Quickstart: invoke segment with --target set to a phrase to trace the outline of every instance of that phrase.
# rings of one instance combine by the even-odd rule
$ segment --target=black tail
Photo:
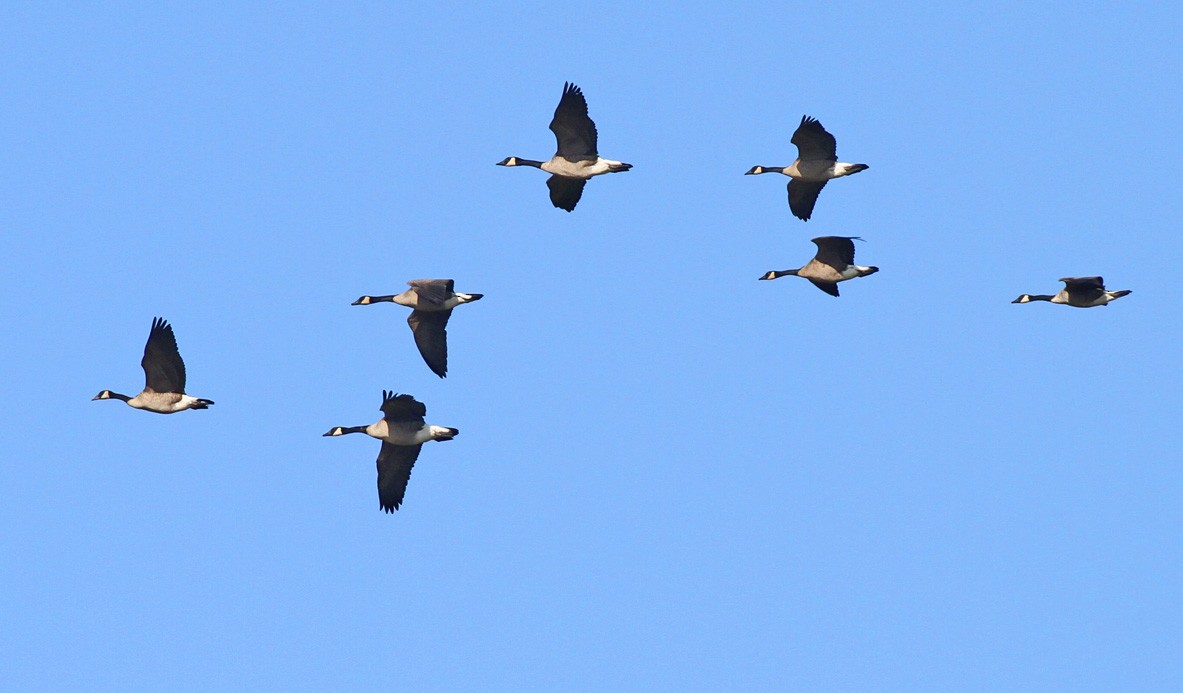
[[[215,404],[215,402],[211,400],[205,399],[198,399],[197,402],[192,405],[191,409],[207,409],[211,405]]]

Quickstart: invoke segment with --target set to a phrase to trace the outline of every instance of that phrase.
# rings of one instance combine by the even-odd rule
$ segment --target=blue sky
[[[0,667],[21,689],[250,688],[291,690],[1164,689],[1182,685],[1180,374],[1174,262],[1180,256],[1180,10],[1166,3],[1088,8],[1068,3],[949,9],[930,4],[531,4],[478,9],[446,4],[305,3],[291,7],[127,2],[98,8],[23,2],[0,9],[0,183],[3,454],[0,517]],[[506,155],[549,158],[555,144],[547,126],[566,79],[584,88],[605,155],[636,167],[591,181],[574,214],[552,209],[540,171],[494,167]],[[376,421],[383,388],[411,393],[427,404],[429,422],[461,429],[456,441],[425,446],[398,514],[378,511],[374,468],[377,440],[319,437],[328,427]],[[485,300],[457,310],[450,325],[450,378],[437,380],[416,354],[401,306],[350,307],[359,294],[392,293],[419,277],[448,277]],[[217,401],[211,410],[159,417],[90,398],[102,388],[138,392],[142,347],[154,315],[173,322],[194,395]],[[781,176],[743,177],[752,164],[790,164],[792,130],[809,113],[837,136],[839,157],[871,168],[826,187],[808,224],[790,217]],[[755,281],[764,271],[803,265],[816,235],[861,235],[857,261],[882,268],[829,297],[801,280]],[[1054,293],[1060,276],[1098,274],[1132,295],[1105,309],[1010,304],[1019,293]]]

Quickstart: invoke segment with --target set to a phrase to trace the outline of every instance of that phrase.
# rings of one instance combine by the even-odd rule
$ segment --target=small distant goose
[[[563,93],[549,127],[554,132],[557,142],[557,152],[551,159],[545,162],[511,156],[496,164],[502,166],[532,166],[553,174],[547,181],[553,206],[569,212],[573,211],[580,199],[587,180],[601,174],[626,171],[632,168],[631,164],[602,158],[598,156],[596,126],[588,114],[587,104],[581,89],[574,84],[565,82]]]
[[[1065,287],[1055,295],[1037,295],[1023,294],[1011,303],[1027,303],[1033,301],[1043,301],[1083,308],[1107,305],[1110,302],[1131,293],[1131,290],[1107,291],[1104,286],[1103,278],[1099,276],[1088,277],[1062,278],[1058,280],[1064,283]]]
[[[816,256],[800,269],[768,272],[758,279],[770,280],[785,276],[798,276],[806,278],[818,288],[835,297],[839,296],[837,283],[858,277],[868,276],[879,271],[879,267],[868,267],[854,265],[855,250],[853,240],[863,240],[858,237],[823,236],[811,240],[819,248]]]
[[[102,391],[91,400],[117,399],[126,402],[130,407],[163,414],[170,414],[189,409],[206,409],[215,402],[210,400],[192,397],[185,393],[186,373],[184,363],[179,353],[172,326],[163,318],[154,318],[141,363],[146,377],[145,387],[135,398],[107,390]]]
[[[426,407],[409,395],[383,391],[383,402],[380,408],[384,418],[368,426],[336,427],[325,433],[322,437],[332,437],[355,433],[363,433],[383,441],[377,460],[378,490],[381,509],[391,514],[401,506],[412,468],[420,453],[422,444],[430,440],[443,441],[451,440],[459,433],[458,429],[425,424]]]
[[[407,320],[415,339],[416,344],[425,362],[434,373],[443,379],[447,372],[447,357],[446,326],[455,306],[483,298],[483,294],[467,294],[454,292],[454,279],[421,279],[407,282],[411,288],[398,295],[372,296],[366,295],[359,298],[351,305],[368,305],[378,302],[393,302],[414,309]]]
[[[798,147],[798,158],[788,167],[754,166],[744,175],[753,175],[767,173],[781,173],[791,177],[788,187],[789,205],[794,216],[806,221],[810,219],[816,201],[821,191],[829,180],[853,174],[867,169],[869,165],[838,162],[836,154],[836,140],[817,120],[805,115],[790,141]]]

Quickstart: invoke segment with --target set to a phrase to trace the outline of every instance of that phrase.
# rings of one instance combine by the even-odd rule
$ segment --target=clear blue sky
[[[372,690],[1162,689],[1183,687],[1180,423],[1180,82],[1183,11],[1168,3],[1083,8],[1074,3],[946,9],[937,4],[768,3],[741,9],[680,3],[538,4],[480,9],[437,3],[303,3],[296,7],[130,2],[101,7],[9,2],[0,12],[0,271],[2,459],[0,475],[0,671],[18,688]],[[506,155],[549,158],[555,143],[547,125],[566,79],[584,88],[605,156],[634,163],[634,170],[593,180],[574,214],[552,209],[540,171],[494,167]],[[331,426],[374,422],[384,387],[425,401],[430,422],[460,428],[456,441],[425,446],[399,513],[378,511],[374,439],[320,437]],[[448,277],[485,300],[457,310],[450,327],[450,378],[437,380],[417,356],[400,306],[350,307],[359,294],[392,293],[419,277]],[[142,349],[153,315],[173,321],[194,394],[218,402],[211,410],[159,417],[90,398],[102,388],[138,392]],[[808,224],[789,216],[782,176],[743,177],[750,165],[791,163],[790,135],[804,113],[837,135],[839,157],[871,168],[827,186]],[[882,268],[831,298],[799,279],[757,282],[763,271],[801,266],[818,235],[859,235],[858,262]],[[1132,295],[1105,309],[1010,304],[1021,292],[1053,293],[1061,276],[1098,274]]]

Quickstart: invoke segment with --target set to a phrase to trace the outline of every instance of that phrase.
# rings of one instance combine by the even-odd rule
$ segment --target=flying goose
[[[811,239],[817,245],[818,251],[813,259],[800,269],[768,272],[758,279],[771,280],[787,275],[804,277],[821,290],[835,297],[839,296],[837,283],[858,277],[868,276],[880,270],[877,266],[866,267],[853,264],[855,252],[853,240],[863,240],[857,237],[824,236]]]
[[[163,318],[154,318],[141,363],[146,377],[145,387],[137,396],[131,397],[108,390],[102,391],[91,400],[117,399],[125,402],[133,408],[164,414],[170,414],[189,409],[206,409],[215,402],[207,399],[196,398],[185,394],[186,373],[184,363],[179,353],[172,326]]]
[[[580,199],[587,180],[598,175],[629,170],[633,165],[599,157],[597,147],[597,132],[594,122],[588,117],[586,100],[580,88],[574,84],[565,82],[563,93],[549,126],[557,139],[557,152],[549,161],[543,162],[511,156],[496,164],[502,166],[532,166],[553,174],[547,181],[552,206],[572,212]]]
[[[383,441],[377,460],[378,482],[378,492],[381,509],[391,514],[401,506],[413,466],[420,453],[422,444],[430,440],[445,441],[451,440],[459,433],[458,429],[425,424],[426,406],[409,395],[383,391],[383,402],[380,408],[384,418],[368,426],[336,427],[325,433],[322,437],[332,437],[355,433],[363,433]]]
[[[372,296],[366,295],[354,301],[351,305],[368,305],[378,302],[391,302],[414,308],[407,321],[413,333],[416,344],[425,362],[431,370],[441,378],[447,377],[447,360],[446,325],[455,306],[481,299],[484,294],[467,294],[454,292],[454,279],[421,279],[408,282],[409,289],[398,295]]]
[[[853,174],[867,169],[869,165],[838,162],[836,154],[836,141],[833,135],[826,131],[819,121],[805,115],[790,141],[798,147],[798,158],[788,167],[754,166],[744,174],[753,175],[765,173],[781,173],[791,177],[788,187],[789,206],[794,216],[805,221],[809,220],[819,194],[829,180]]]
[[[1110,302],[1131,293],[1131,290],[1107,291],[1104,286],[1103,278],[1099,276],[1091,277],[1074,277],[1062,278],[1058,280],[1066,286],[1055,295],[1037,295],[1023,294],[1011,303],[1027,303],[1033,301],[1043,301],[1083,308],[1107,305]]]

